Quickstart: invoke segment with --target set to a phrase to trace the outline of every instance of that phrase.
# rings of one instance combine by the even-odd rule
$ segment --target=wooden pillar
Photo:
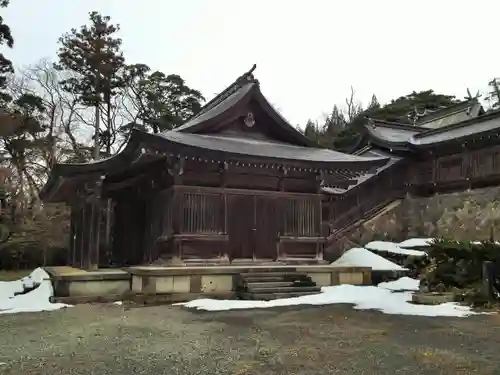
[[[127,239],[130,234],[126,227],[126,225],[128,218],[128,210],[127,208],[131,201],[127,202],[123,197],[116,199],[113,212],[114,222],[112,229],[111,259],[111,263],[117,265],[123,265],[126,263],[127,245]]]
[[[171,214],[172,222],[172,233],[173,235],[181,233],[182,229],[183,211],[183,203],[184,191],[177,187],[183,183],[182,176],[184,172],[184,159],[176,157],[168,159],[168,173],[172,176],[174,185],[172,199],[172,210]],[[172,249],[172,257],[180,259],[182,256],[182,244],[174,239],[171,243]]]
[[[83,253],[83,248],[84,226],[84,204],[81,202],[79,202],[77,207],[76,220],[77,225],[76,226],[75,253],[74,261],[72,266],[80,269],[82,265],[81,265]]]
[[[96,270],[99,266],[100,242],[101,213],[101,207],[100,200],[96,196],[89,205],[89,209],[90,213],[89,218],[89,235],[88,258],[88,269]]]
[[[77,213],[77,207],[71,205],[70,210],[71,214],[70,215],[70,228],[69,249],[67,261],[67,265],[71,266],[75,263],[76,243],[77,218],[78,217]]]
[[[318,193],[318,197],[316,198],[316,202],[318,213],[317,211],[318,222],[315,231],[317,232],[315,233],[317,237],[321,237],[323,236],[322,225],[322,195]],[[323,242],[317,241],[316,246],[316,259],[319,260],[323,260]]]
[[[88,202],[85,202],[83,206],[82,213],[83,218],[82,223],[82,238],[81,243],[82,245],[80,263],[80,268],[85,269],[89,269],[90,264],[89,263],[89,251],[91,240],[91,215],[92,213],[90,208]]]

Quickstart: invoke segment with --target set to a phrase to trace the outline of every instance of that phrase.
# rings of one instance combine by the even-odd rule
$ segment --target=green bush
[[[444,239],[437,239],[428,249],[428,259],[429,263],[424,272],[423,283],[427,285],[431,291],[438,285],[447,289],[452,288],[457,288],[462,289],[471,287],[475,288],[481,283],[482,275],[482,266],[484,261],[491,261],[500,266],[500,245],[492,241],[485,241],[478,243],[473,243],[462,241],[456,241]]]

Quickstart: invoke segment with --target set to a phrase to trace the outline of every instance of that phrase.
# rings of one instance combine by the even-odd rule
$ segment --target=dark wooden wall
[[[495,185],[500,183],[500,146],[495,146],[477,150],[468,150],[464,148],[461,152],[450,155],[434,155],[430,153],[425,154],[408,169],[408,178],[409,184],[413,189],[414,194],[422,193],[426,190],[432,193],[451,191],[458,191],[473,188]]]
[[[308,249],[296,249],[294,242],[303,243],[305,238],[319,239],[320,235],[321,209],[321,196],[317,194],[298,194],[264,191],[254,191],[226,188],[204,188],[184,186],[176,186],[160,194],[170,194],[171,200],[160,205],[158,200],[154,199],[155,205],[159,207],[151,217],[154,222],[163,221],[162,233],[150,232],[148,245],[144,245],[145,252],[159,237],[163,240],[157,246],[158,252],[155,256],[171,257],[175,256],[187,260],[219,259],[225,257],[231,259],[274,259],[293,256],[317,257],[317,243],[302,245]],[[165,214],[171,218],[165,220]],[[163,220],[157,217],[163,215]]]
[[[265,190],[274,191],[279,190],[292,192],[317,193],[318,180],[315,172],[301,171],[291,169],[286,171],[275,167],[256,167],[245,165],[229,164],[224,172],[221,174],[221,166],[215,163],[209,163],[199,162],[195,160],[186,160],[183,171],[182,180],[182,185],[213,187],[218,187],[223,186],[229,188],[255,190]]]

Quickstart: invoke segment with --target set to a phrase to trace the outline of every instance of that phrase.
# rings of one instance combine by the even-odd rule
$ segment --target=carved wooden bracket
[[[285,179],[287,176],[289,171],[287,167],[283,167],[282,172],[283,173],[279,176],[278,183],[278,191],[284,191],[284,183]]]
[[[175,178],[176,177],[183,175],[184,171],[184,169],[185,159],[181,158],[177,156],[176,157],[172,156],[167,156],[166,161],[167,159],[167,170],[170,175]]]

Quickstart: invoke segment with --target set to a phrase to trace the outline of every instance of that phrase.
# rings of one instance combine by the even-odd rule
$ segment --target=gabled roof
[[[455,140],[459,140],[466,139],[471,136],[479,136],[491,133],[492,132],[497,133],[500,129],[500,110],[492,111],[481,116],[457,123],[452,124],[445,127],[430,129],[415,135],[409,141],[410,144],[417,147],[432,146]]]
[[[228,136],[196,134],[189,134],[171,131],[160,135],[166,140],[182,147],[196,148],[203,150],[209,150],[215,153],[228,154],[254,157],[275,159],[283,161],[287,160],[307,162],[314,162],[317,168],[327,167],[327,164],[338,162],[347,163],[351,162],[355,168],[357,164],[362,164],[372,161],[377,161],[380,157],[367,158],[338,152],[333,150],[320,148],[311,148],[287,144],[279,142],[265,141],[246,138],[239,138]],[[183,153],[190,154],[189,150],[185,148]]]
[[[171,154],[180,158],[202,160],[212,163],[228,162],[238,164],[244,161],[254,166],[272,167],[279,166],[295,169],[322,172],[341,179],[346,179],[350,176],[354,177],[386,164],[389,159],[381,156],[369,157],[346,154],[319,147],[288,123],[269,103],[261,93],[259,84],[252,74],[254,68],[241,76],[229,87],[206,104],[198,114],[192,117],[182,126],[174,130],[156,134],[151,134],[136,130],[132,131],[125,148],[115,156],[97,162],[82,164],[58,164],[53,168],[49,180],[41,193],[42,199],[52,196],[54,200],[69,199],[69,192],[84,183],[121,172],[139,169],[146,158],[148,163]],[[247,115],[251,99],[258,107],[259,113],[264,113],[265,120],[263,126],[273,128],[271,133],[279,135],[276,140],[268,141],[245,138],[227,134],[217,133],[217,127],[231,122]],[[143,152],[150,148],[151,154]],[[57,193],[58,189],[65,193]]]
[[[445,143],[464,140],[471,137],[479,137],[500,132],[500,109],[472,118],[460,122],[437,128],[427,128],[390,123],[377,120],[370,121],[366,128],[371,142],[382,147],[398,150],[410,151],[425,148],[437,146]]]
[[[477,98],[476,98],[458,103],[457,104],[433,111],[429,111],[424,115],[420,117],[416,123],[417,126],[428,128],[439,128],[471,119],[479,116],[484,113],[483,109]]]
[[[188,119],[186,123],[172,131],[176,132],[197,133],[205,133],[210,130],[211,126],[225,120],[238,111],[229,111],[238,106],[243,106],[253,99],[259,103],[260,107],[274,120],[266,126],[274,126],[286,142],[299,146],[318,147],[315,143],[299,131],[280,115],[276,109],[269,103],[261,91],[259,81],[252,75],[257,66],[255,64],[250,70],[239,77],[229,86],[214,98],[207,103],[197,114]]]
[[[403,124],[384,121],[383,120],[369,119],[367,125],[365,126],[370,140],[370,142],[383,147],[395,149],[406,149],[408,141],[410,140],[412,136],[421,132],[425,131],[425,129],[412,125]]]

